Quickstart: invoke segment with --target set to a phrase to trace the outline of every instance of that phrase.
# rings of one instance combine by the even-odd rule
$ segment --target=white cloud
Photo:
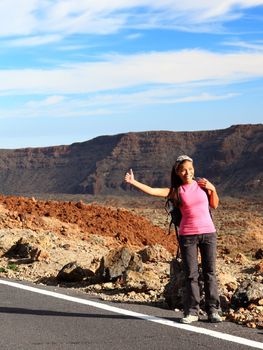
[[[8,42],[8,46],[18,47],[29,46],[36,46],[48,44],[60,41],[62,38],[62,36],[58,35],[42,35],[44,36],[39,36],[25,37],[17,39],[11,40]]]
[[[240,41],[228,41],[223,43],[224,45],[229,46],[237,47],[241,49],[246,49],[250,51],[263,51],[263,42],[249,43],[250,42]]]
[[[30,69],[0,70],[0,94],[46,94],[59,95],[97,92],[150,85],[167,84],[184,84],[204,82],[208,84],[229,84],[235,82],[263,77],[263,53],[258,52],[252,53],[244,53],[222,54],[199,50],[185,50],[174,52],[157,52],[133,55],[117,55],[109,56],[98,62],[81,63],[50,69]]]
[[[58,49],[56,50],[61,51],[77,51],[85,49],[92,46],[85,45],[87,46],[83,45],[64,45],[56,48]]]
[[[25,35],[29,35],[35,31],[38,25],[38,21],[33,12],[38,9],[38,0],[19,0],[19,5],[17,0],[2,0],[0,3],[0,24],[1,22],[0,30],[0,36]]]
[[[166,27],[175,28],[183,30],[204,30],[209,31],[218,24],[241,17],[243,9],[259,6],[263,6],[263,0],[202,0],[198,1],[194,0],[114,0],[110,1],[106,0],[20,0],[18,7],[17,0],[2,0],[0,3],[0,19],[1,23],[0,32],[0,36],[29,36],[36,37],[40,35],[59,35],[63,37],[70,34],[81,33],[85,33],[108,34],[116,32],[124,28],[151,28]]]
[[[143,36],[142,35],[141,33],[135,33],[133,34],[128,35],[127,34],[126,39],[131,40],[135,40]]]
[[[39,108],[53,106],[62,102],[63,100],[64,102],[64,96],[59,96],[53,95],[55,96],[50,96],[46,98],[43,100],[36,100],[30,101],[26,103],[26,107],[33,108]]]
[[[32,100],[22,105],[18,108],[0,109],[0,118],[18,118],[22,117],[33,118],[45,118],[49,117],[64,118],[85,116],[113,115],[122,114],[140,106],[153,105],[161,105],[204,102],[230,99],[239,95],[236,93],[229,93],[221,95],[204,92],[194,95],[190,95],[191,91],[188,89],[183,90],[174,88],[162,88],[154,89],[155,88],[144,91],[131,93],[130,94],[124,93],[108,94],[108,93],[89,96],[84,96],[81,98],[69,98],[65,99],[61,96],[52,96],[42,100]]]
[[[188,96],[180,98],[175,99],[174,102],[175,103],[181,103],[198,102],[215,101],[228,99],[233,98],[240,95],[237,93],[230,93],[223,95],[213,95],[209,93],[202,93],[202,94],[194,96]]]
[[[238,93],[229,93],[222,95],[213,94],[205,92],[200,93],[196,95],[191,95],[192,91],[186,88],[183,92],[179,89],[173,88],[174,89],[166,88],[160,88],[156,89],[150,89],[146,91],[138,92],[127,94],[123,93],[115,94],[102,94],[88,98],[90,99],[82,100],[73,100],[69,101],[70,106],[73,102],[75,108],[83,110],[83,116],[86,110],[95,109],[103,107],[111,110],[114,108],[115,114],[117,110],[127,110],[142,105],[176,104],[181,103],[202,102],[224,100],[233,98],[239,95]]]

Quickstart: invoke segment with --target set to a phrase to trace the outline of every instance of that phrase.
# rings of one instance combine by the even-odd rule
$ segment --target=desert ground
[[[177,251],[177,242],[174,230],[168,235],[169,219],[164,208],[164,201],[143,196],[133,196],[105,197],[53,195],[48,198],[40,194],[28,197],[0,196],[0,277],[31,281],[35,283],[64,286],[77,289],[82,293],[94,294],[105,300],[148,303],[165,308],[171,307],[165,297],[165,290],[171,278],[171,262]],[[253,328],[263,328],[263,230],[262,201],[242,198],[222,198],[218,208],[212,212],[218,235],[218,248],[217,271],[223,318]],[[119,274],[105,275],[106,262],[115,263],[116,257],[123,259],[123,252],[133,261],[132,268],[130,263],[123,267]]]

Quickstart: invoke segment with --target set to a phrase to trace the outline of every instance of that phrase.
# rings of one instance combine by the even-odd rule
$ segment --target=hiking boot
[[[186,324],[190,324],[190,323],[198,321],[198,319],[199,319],[197,315],[193,315],[189,314],[190,315],[187,315],[179,320],[181,321],[179,322]]]
[[[222,322],[222,318],[221,317],[217,312],[213,313],[212,313],[208,315],[208,321],[212,323],[217,323]]]

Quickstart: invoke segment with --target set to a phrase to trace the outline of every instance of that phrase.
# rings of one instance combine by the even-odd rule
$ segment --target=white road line
[[[93,301],[66,295],[33,287],[28,286],[18,283],[0,279],[0,284],[6,285],[12,287],[48,296],[81,304],[87,305],[92,307],[101,309],[106,310],[111,312],[145,320],[168,326],[177,328],[193,332],[206,335],[227,341],[249,346],[255,348],[259,349],[263,349],[263,343],[232,335],[194,326],[182,324],[158,317],[145,314],[139,313],[124,309]]]

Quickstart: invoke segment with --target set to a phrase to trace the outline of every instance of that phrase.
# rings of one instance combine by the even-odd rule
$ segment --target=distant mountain
[[[60,193],[105,195],[110,194],[118,195],[130,189],[123,181],[124,174],[129,168],[133,168],[136,178],[153,186],[169,186],[171,168],[178,155],[187,154],[194,158],[197,176],[206,176],[218,187],[218,191],[225,195],[237,196],[248,195],[263,196],[263,124],[256,125],[236,125],[222,130],[187,132],[155,131],[121,134],[113,136],[103,136],[81,143],[75,143],[71,145],[40,148],[29,148],[10,150],[0,150],[0,192],[4,194]],[[137,190],[132,190],[135,195]]]

